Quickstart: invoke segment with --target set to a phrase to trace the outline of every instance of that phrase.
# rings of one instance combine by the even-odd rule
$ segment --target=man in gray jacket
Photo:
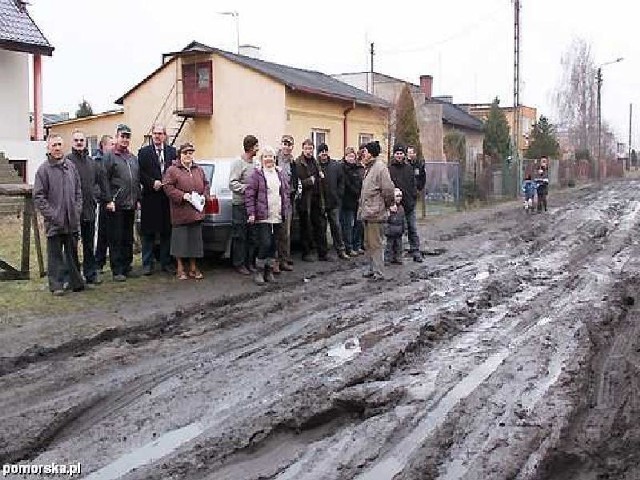
[[[254,159],[259,149],[258,139],[252,135],[246,135],[243,141],[244,154],[232,164],[230,175],[229,188],[233,192],[232,203],[232,244],[231,248],[232,264],[235,270],[242,275],[249,275],[252,271],[255,272],[254,261],[256,245],[254,227],[247,223],[247,214],[245,204],[244,193],[255,168]]]
[[[69,277],[69,286],[74,291],[82,291],[85,287],[80,271],[77,246],[82,208],[82,195],[80,177],[73,163],[65,159],[63,155],[63,142],[61,136],[53,134],[49,137],[47,143],[48,152],[46,161],[38,168],[35,179],[33,191],[33,197],[35,205],[44,218],[47,238],[47,247],[48,275],[49,287],[54,296],[60,296],[64,294],[63,286],[65,270]]]
[[[106,179],[106,207],[108,222],[110,258],[111,268],[114,281],[123,282],[129,277],[135,277],[140,276],[132,271],[133,253],[133,231],[136,211],[141,195],[139,171],[137,158],[129,150],[131,131],[127,125],[119,124],[116,131],[116,143],[113,150],[103,156],[103,166]]]

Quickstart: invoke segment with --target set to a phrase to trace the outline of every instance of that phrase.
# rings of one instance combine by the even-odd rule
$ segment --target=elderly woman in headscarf
[[[198,280],[202,279],[203,275],[196,265],[196,258],[203,258],[202,222],[204,218],[204,203],[209,200],[209,185],[204,172],[194,161],[195,150],[192,143],[183,143],[176,153],[178,157],[165,173],[163,180],[163,188],[170,201],[170,208],[172,228],[170,252],[177,260],[177,278],[182,281],[191,278]],[[189,269],[185,270],[185,262],[188,261]]]
[[[274,281],[272,269],[276,258],[276,241],[278,229],[282,227],[283,220],[289,206],[289,190],[288,183],[282,171],[275,164],[275,150],[269,146],[264,146],[259,155],[261,166],[254,170],[245,191],[245,202],[248,218],[248,223],[255,225],[258,248],[254,281],[259,285]]]

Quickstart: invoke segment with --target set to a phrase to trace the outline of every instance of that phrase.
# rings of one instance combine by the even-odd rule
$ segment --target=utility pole
[[[370,66],[371,88],[371,94],[375,96],[374,83],[374,44],[372,41],[370,44]]]
[[[601,149],[601,126],[602,122],[601,117],[601,98],[602,76],[602,68],[598,67],[596,76],[597,86],[597,110],[598,126],[597,133],[598,139],[597,148],[596,163],[594,171],[594,177],[597,182],[600,178]]]
[[[633,106],[634,105],[630,104],[629,109],[629,126],[628,149],[628,156],[626,168],[627,171],[630,171],[631,163],[632,141],[632,126]]]
[[[523,163],[519,153],[520,139],[520,50],[520,0],[513,0],[514,4],[514,87],[513,110],[514,114],[513,125],[513,139],[514,151],[511,157],[515,160],[517,168],[517,179],[518,183],[516,187],[516,196],[523,177],[522,169]]]

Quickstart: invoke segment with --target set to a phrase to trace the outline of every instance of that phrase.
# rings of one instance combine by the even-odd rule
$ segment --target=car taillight
[[[205,204],[204,213],[207,214],[219,214],[219,202],[217,198],[218,197],[212,197],[207,200],[206,200]]]

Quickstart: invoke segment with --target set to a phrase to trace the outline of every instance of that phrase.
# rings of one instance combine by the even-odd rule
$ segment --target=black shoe
[[[383,274],[376,272],[375,272],[370,276],[372,277],[369,277],[371,281],[381,281],[385,280],[385,276]]]
[[[422,255],[419,253],[417,253],[413,255],[413,261],[418,263],[422,263],[423,261]]]
[[[401,260],[397,258],[390,261],[391,264],[399,265],[403,265],[403,264],[402,260]]]
[[[319,262],[320,261],[327,262],[333,262],[334,260],[333,258],[328,255],[322,255],[318,257]]]
[[[145,266],[143,266],[142,275],[147,276],[148,276],[152,275],[153,271],[153,267],[149,265]]]
[[[82,285],[80,286],[75,287],[71,290],[74,292],[80,292],[85,290],[85,285]]]
[[[52,295],[55,296],[60,297],[65,295],[65,291],[62,289],[52,290]]]
[[[125,275],[117,274],[118,275],[113,275],[113,281],[116,282],[126,282],[127,278]]]
[[[343,250],[338,252],[338,257],[341,259],[345,260],[349,260],[351,257]]]
[[[265,282],[269,282],[271,283],[276,282],[276,280],[272,271],[270,268],[266,268],[264,274],[264,278]]]
[[[362,274],[362,276],[365,278],[372,278],[374,276],[374,272],[372,271],[367,271]]]
[[[140,273],[136,271],[132,270],[128,272],[124,275],[128,278],[138,278],[140,277]]]
[[[176,269],[173,265],[169,264],[162,267],[162,271],[168,273],[172,275],[176,274]]]
[[[315,260],[311,254],[305,254],[303,255],[302,256],[302,261],[307,262],[314,262]]]

